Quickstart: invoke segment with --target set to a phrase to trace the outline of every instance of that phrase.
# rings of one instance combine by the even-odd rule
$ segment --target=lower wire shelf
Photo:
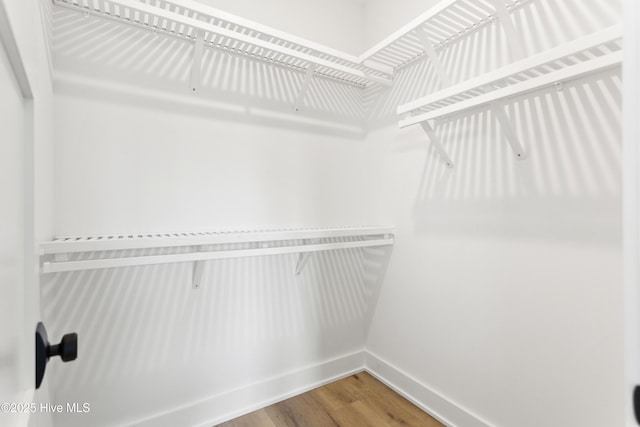
[[[333,227],[323,228],[266,230],[219,232],[148,234],[136,234],[115,236],[73,237],[58,238],[50,242],[45,242],[40,245],[40,255],[45,258],[42,264],[42,273],[52,273],[183,262],[198,262],[211,260],[298,253],[302,255],[312,252],[393,245],[394,239],[394,227]],[[191,250],[185,253],[154,254],[115,256],[118,251],[142,252],[146,249],[157,249],[159,248]],[[70,255],[81,259],[69,260]]]

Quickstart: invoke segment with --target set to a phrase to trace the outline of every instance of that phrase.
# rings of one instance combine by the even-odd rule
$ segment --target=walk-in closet
[[[398,427],[630,427],[640,425],[640,315],[640,108],[640,3],[633,0],[0,0],[0,309],[0,427]]]

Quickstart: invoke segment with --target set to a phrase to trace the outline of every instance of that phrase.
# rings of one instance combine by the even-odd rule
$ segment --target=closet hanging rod
[[[392,245],[394,241],[393,237],[381,238],[383,239],[301,245],[275,247],[199,252],[176,254],[140,256],[71,261],[43,262],[43,273],[65,272],[146,265],[172,263],[202,261],[247,257],[313,252],[354,248],[360,248]]]
[[[438,102],[461,95],[469,91],[502,81],[510,77],[559,60],[582,53],[590,49],[621,39],[622,35],[622,25],[615,25],[605,29],[529,57],[508,65],[493,72],[488,73],[447,88],[433,94],[428,95],[398,106],[397,113],[401,115],[418,109],[427,107]]]
[[[144,3],[131,0],[106,0],[99,2],[104,9],[106,4],[111,5],[109,10],[94,9],[93,6],[85,7],[83,0],[55,0],[56,4],[66,6],[77,7],[87,12],[109,15],[112,18],[118,16],[122,22],[140,22],[147,20],[149,27],[154,28],[151,22],[156,18],[159,24],[166,24],[167,28],[173,25],[187,27],[183,32],[187,34],[191,33],[192,38],[199,31],[220,36],[233,41],[242,43],[293,59],[302,61],[308,64],[314,64],[339,73],[343,73],[357,78],[386,85],[392,85],[392,80],[365,72],[355,68],[295,50],[278,44],[241,33],[167,10]],[[113,6],[118,6],[117,15]],[[136,19],[136,12],[139,16]]]

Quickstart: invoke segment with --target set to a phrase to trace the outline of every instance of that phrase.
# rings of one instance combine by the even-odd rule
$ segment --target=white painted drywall
[[[640,9],[637,2],[629,0],[624,2],[624,12],[625,46],[623,68],[623,76],[625,92],[623,107],[624,118],[623,173],[624,279],[625,347],[625,405],[626,427],[637,425],[632,399],[634,388],[640,384],[640,291],[638,253],[640,238],[638,226],[639,177],[638,170],[640,152],[637,148],[640,134],[640,126],[638,122],[638,107],[640,75],[639,71],[640,47],[638,40],[638,23],[640,23]]]
[[[79,401],[92,403],[92,412],[83,416],[58,415],[56,425],[112,425],[142,419],[185,405],[360,350],[364,344],[364,322],[370,285],[366,281],[366,251],[348,251],[312,257],[300,280],[294,277],[296,255],[208,263],[202,290],[193,291],[190,284],[192,265],[184,264],[55,275],[43,287],[45,317],[55,332],[71,329],[79,332],[82,353],[71,370],[59,364],[50,368],[53,399],[60,402]],[[362,141],[263,125],[215,119],[215,111],[208,114],[187,107],[175,112],[158,104],[141,106],[123,95],[118,103],[84,94],[56,93],[56,205],[58,233],[68,235],[175,230],[204,230],[349,224],[375,221],[371,192],[366,190],[371,172]],[[237,410],[235,403],[223,408],[212,408],[207,422]]]
[[[309,0],[196,0],[202,3],[216,8],[307,39],[354,55],[360,55],[366,46],[364,42],[364,27],[363,4],[356,1],[332,0],[317,1]]]
[[[516,161],[493,116],[482,108],[438,124],[438,132],[457,167],[446,170],[418,126],[400,131],[395,125],[377,127],[366,140],[384,159],[380,205],[384,221],[398,226],[395,246],[367,343],[368,350],[492,426],[622,426],[624,422],[622,251],[621,118],[622,83],[619,69],[574,82],[565,82],[562,92],[552,89],[509,101],[507,111],[530,158]],[[525,25],[527,49],[536,51],[620,21],[620,1],[540,1],[532,2],[516,14],[519,26]],[[489,27],[467,40],[453,45],[440,54],[457,81],[504,64],[509,59],[504,50],[487,47],[487,40],[498,41],[497,46],[504,46],[504,37]],[[387,98],[380,100],[378,124],[392,110],[383,109],[436,89],[439,84],[424,63],[407,70]]]
[[[563,93],[549,92],[513,101],[508,107],[530,158],[524,162],[514,160],[492,117],[482,111],[450,122],[442,133],[458,167],[451,171],[444,169],[418,129],[396,130],[394,106],[438,87],[424,63],[405,71],[395,90],[380,100],[374,111],[375,127],[364,141],[349,136],[353,128],[291,118],[291,111],[261,112],[261,101],[290,102],[262,83],[243,87],[241,74],[209,68],[208,86],[223,88],[215,96],[190,99],[183,93],[188,77],[190,52],[166,41],[160,55],[150,49],[141,57],[133,54],[155,35],[136,38],[133,30],[86,19],[84,26],[60,33],[55,60],[58,71],[56,102],[56,231],[62,235],[217,228],[390,222],[399,227],[393,256],[366,348],[461,407],[496,426],[619,426],[623,420],[620,133],[620,77],[614,72],[566,84]],[[347,257],[321,257],[310,264],[302,286],[291,277],[296,257],[281,257],[275,262],[239,260],[208,264],[205,287],[196,293],[189,288],[190,266],[170,266],[59,275],[43,286],[45,314],[57,334],[76,328],[87,344],[74,370],[52,365],[49,380],[57,385],[52,399],[90,401],[93,413],[56,419],[63,426],[129,423],[205,399],[231,395],[230,391],[287,374],[358,350],[363,345],[367,282],[355,278],[367,263],[363,253]],[[524,35],[528,48],[535,52],[620,20],[619,2],[601,0],[556,2],[539,0],[518,17],[533,30]],[[494,49],[468,49],[475,39],[450,47],[443,58],[457,81],[506,63],[505,39],[495,28],[481,34],[496,43]],[[370,39],[380,39],[424,9],[411,3],[376,3]],[[309,38],[323,31],[324,20],[308,20]],[[386,14],[399,24],[374,24]],[[105,49],[96,33],[116,41]],[[224,408],[214,407],[212,416],[224,415]],[[220,65],[232,70],[232,60]]]
[[[370,202],[375,192],[369,178],[375,171],[368,160],[364,140],[326,135],[312,131],[288,130],[283,120],[272,126],[259,117],[237,117],[237,121],[216,118],[216,110],[183,105],[180,111],[171,111],[172,106],[151,100],[145,105],[137,105],[123,95],[120,102],[68,93],[58,92],[55,100],[56,120],[56,221],[56,235],[85,235],[147,232],[171,230],[179,231],[250,228],[276,228],[374,223],[376,216]]]
[[[440,0],[395,0],[391,2],[388,0],[369,0],[364,5],[364,44],[366,48],[370,48],[384,39],[432,7],[440,2]]]
[[[68,30],[55,40],[55,230],[57,235],[91,235],[146,232],[302,227],[377,223],[375,175],[378,169],[358,126],[295,113],[290,99],[279,98],[288,79],[300,79],[273,66],[264,72],[281,74],[275,86],[249,64],[239,72],[240,59],[205,58],[204,86],[194,94],[186,84],[181,65],[188,71],[190,52],[173,39],[165,39],[164,57],[140,55],[136,49],[110,52],[99,43],[101,33],[116,46],[128,46],[132,39],[144,44],[150,34],[108,22],[82,17],[76,32]],[[377,251],[357,250],[313,255],[299,279],[294,276],[297,255],[208,262],[200,290],[191,289],[192,264],[180,264],[47,276],[43,289],[43,314],[53,334],[74,330],[79,334],[80,355],[74,365],[53,364],[48,376],[53,402],[89,402],[89,414],[55,414],[56,426],[107,426],[145,422],[153,426],[175,425],[161,414],[180,409],[208,424],[354,369],[343,362],[327,366],[349,354],[361,362],[369,300],[378,270]],[[76,43],[98,41],[82,55],[77,55]],[[57,9],[55,18],[64,24],[75,18]],[[177,73],[163,62],[177,57]],[[225,76],[208,71],[210,65],[221,66]],[[332,85],[320,79],[313,91]],[[274,101],[279,109],[268,109]]]

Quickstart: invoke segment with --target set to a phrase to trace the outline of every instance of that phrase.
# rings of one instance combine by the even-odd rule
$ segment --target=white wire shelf
[[[361,63],[367,60],[382,64],[395,70],[399,69],[451,42],[499,19],[506,21],[511,13],[531,0],[444,0],[422,14],[364,53],[360,58]],[[508,43],[515,43],[517,38],[511,32],[513,27],[511,23],[508,32]]]
[[[220,49],[233,53],[268,61],[300,70],[311,70],[314,74],[365,86],[370,83],[391,84],[392,72],[389,68],[373,63],[365,65],[356,57],[216,9],[191,0],[53,0],[54,4],[94,15],[145,28],[149,30],[190,40],[205,47]]]
[[[157,234],[134,234],[87,237],[62,237],[40,244],[40,254],[48,258],[43,263],[43,273],[50,273],[180,262],[196,262],[218,259],[298,253],[303,254],[320,251],[392,245],[394,240],[394,227],[334,227],[321,228],[211,232],[169,233]],[[139,250],[162,248],[181,251],[176,253],[147,255],[114,255],[119,251],[135,252]],[[307,258],[301,256],[296,271],[298,275]]]
[[[371,83],[391,85],[394,71],[429,53],[430,49],[437,49],[500,18],[506,20],[506,15],[532,0],[444,0],[415,19],[361,55],[354,56],[220,10],[202,4],[192,0],[53,0],[54,4],[91,14],[197,42],[199,32],[203,33],[204,46],[269,61],[304,71],[311,69],[314,74],[365,86]],[[509,34],[509,42],[514,41],[513,34]]]
[[[516,62],[497,70],[399,106],[397,111],[399,115],[410,115],[400,121],[398,125],[402,128],[458,113],[509,98],[555,85],[561,88],[561,83],[617,66],[622,62],[621,38],[623,28],[617,25]]]

